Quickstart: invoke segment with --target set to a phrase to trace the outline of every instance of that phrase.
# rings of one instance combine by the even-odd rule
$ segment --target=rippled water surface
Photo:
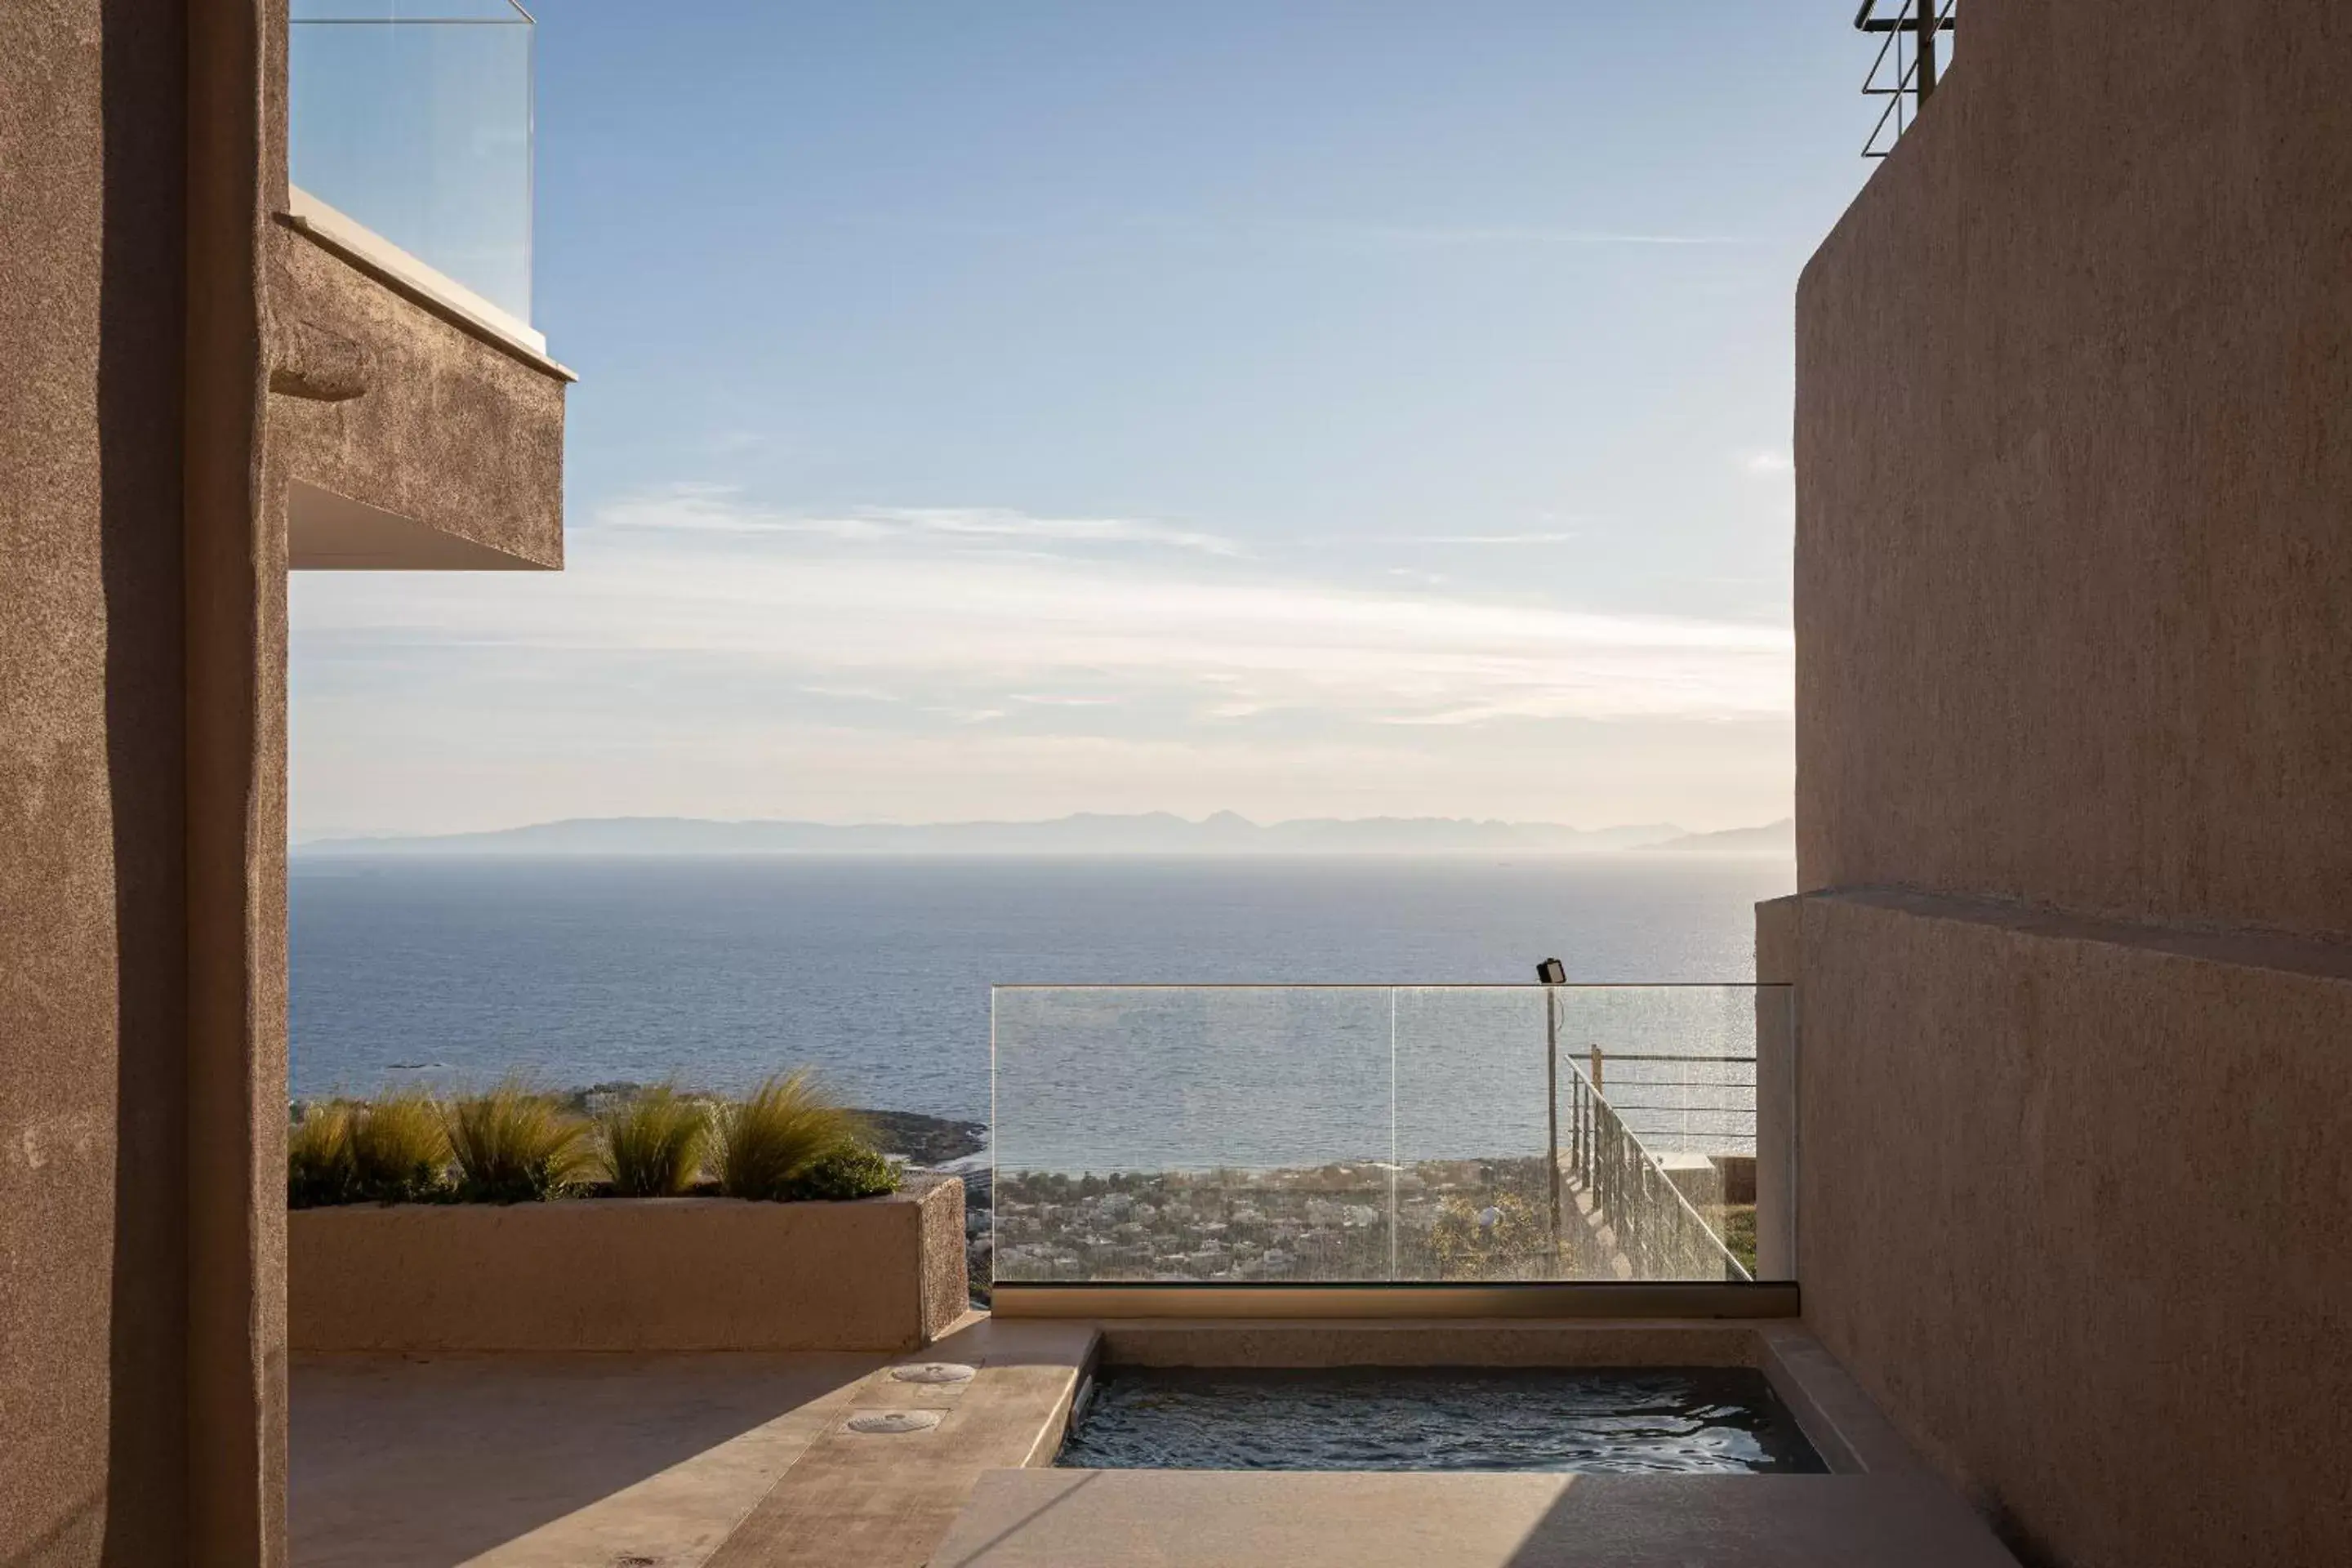
[[[1057,1460],[1063,1467],[1094,1468],[1497,1471],[1617,1473],[1820,1472],[1825,1468],[1761,1373],[1744,1368],[1607,1370],[1353,1368],[1308,1371],[1114,1368],[1098,1378],[1089,1408]]]

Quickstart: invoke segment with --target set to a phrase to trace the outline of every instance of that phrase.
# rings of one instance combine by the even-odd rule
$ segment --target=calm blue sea
[[[782,1068],[814,1065],[848,1102],[983,1121],[990,1115],[991,982],[1522,984],[1549,954],[1583,981],[1745,981],[1752,975],[1752,904],[1793,888],[1793,867],[1779,859],[1636,854],[1522,858],[1000,859],[784,857],[730,859],[295,858],[291,878],[292,1084],[299,1097],[416,1081],[484,1081],[518,1070],[552,1087],[672,1077],[699,1087],[739,1088]],[[1481,1076],[1475,1064],[1438,1051],[1478,1009],[1476,999],[1410,998],[1393,1027],[1383,999],[1339,996],[1153,1005],[1125,1037],[1139,1054],[1121,1074],[1123,1137],[1157,1137],[1158,1079],[1234,1081],[1189,1053],[1255,1038],[1279,1055],[1301,1040],[1360,1040],[1349,1082],[1383,1067],[1407,1091],[1417,1068],[1445,1079]],[[1089,1037],[1075,1025],[1106,1018],[1093,1000],[1026,996],[1007,1014],[1042,1054]],[[1323,1104],[1329,1064],[1267,1086],[1255,1119],[1276,1128]],[[1526,1067],[1527,998],[1503,999],[1511,1075]]]

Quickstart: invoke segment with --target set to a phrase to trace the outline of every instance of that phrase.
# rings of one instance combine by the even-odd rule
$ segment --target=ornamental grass
[[[352,1129],[356,1109],[348,1101],[337,1100],[309,1105],[289,1129],[288,1147],[288,1201],[290,1208],[332,1205],[355,1201],[358,1183],[352,1148]]]
[[[635,1197],[676,1196],[688,1192],[700,1181],[711,1142],[712,1116],[707,1102],[679,1095],[673,1085],[664,1084],[645,1089],[601,1112],[596,1119],[604,1162],[614,1195]]]
[[[795,1186],[824,1156],[858,1146],[862,1127],[858,1120],[825,1094],[809,1070],[803,1069],[770,1078],[745,1097],[721,1108],[717,1125],[717,1173],[721,1193],[730,1197],[783,1201],[797,1195]]]
[[[351,1118],[349,1138],[358,1199],[390,1204],[425,1201],[446,1194],[452,1151],[439,1106],[421,1090],[411,1090],[357,1106]]]
[[[592,1178],[598,1162],[590,1123],[567,1112],[556,1099],[511,1078],[489,1090],[456,1099],[443,1111],[447,1138],[457,1169],[457,1196],[464,1201],[502,1203],[541,1201],[561,1194]]]

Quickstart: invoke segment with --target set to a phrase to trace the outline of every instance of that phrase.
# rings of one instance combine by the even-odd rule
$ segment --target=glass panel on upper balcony
[[[290,180],[294,186],[525,324],[530,321],[531,283],[534,21],[512,0],[436,0],[412,5],[391,0],[295,0],[289,30]]]
[[[1639,1280],[1723,1283],[1786,1276],[1785,1189],[1793,1166],[1792,1026],[1786,987],[1730,985],[1000,987],[993,994],[994,1128],[993,1277],[996,1283],[1473,1283]],[[1764,1266],[1759,1263],[1759,1199],[1766,1205]]]

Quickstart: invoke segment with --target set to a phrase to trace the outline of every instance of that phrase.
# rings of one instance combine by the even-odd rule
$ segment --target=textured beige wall
[[[934,1191],[930,1178],[915,1178],[908,1191],[921,1197],[920,1228],[919,1330],[922,1343],[937,1338],[972,1310],[967,1250],[965,1190],[961,1178],[940,1181]]]
[[[1756,1103],[1757,1156],[1754,1164],[1757,1279],[1798,1279],[1795,1236],[1798,1212],[1795,1182],[1801,1150],[1797,1134],[1798,1001],[1792,989],[1802,978],[1799,947],[1802,900],[1792,895],[1756,905]]]
[[[1975,0],[1958,68],[1808,267],[1799,297],[1797,628],[1801,929],[1759,910],[1759,940],[1801,973],[1799,1258],[1807,1320],[1934,1463],[1969,1488],[2029,1563],[2107,1567],[2336,1561],[2352,1533],[2352,1366],[2341,1351],[2352,1289],[2352,12],[2312,0],[2075,0],[2062,5]]]
[[[272,344],[276,371],[270,405],[270,445],[289,477],[533,563],[556,568],[562,561],[562,495],[564,382],[535,363],[493,344],[383,285],[302,233],[275,225],[268,237]]]
[[[2352,937],[2352,11],[2324,0],[1978,0],[1951,79],[1805,269],[1799,301],[1797,629],[1801,887],[1895,883],[1966,893],[1999,892],[2116,916],[2203,920]]]
[[[265,450],[278,432],[272,395],[266,243],[285,189],[284,0],[27,0],[0,7],[0,1564],[268,1564],[283,1561],[285,1354],[283,1325],[285,504],[289,462]],[[520,428],[494,492],[500,529],[551,562],[561,423],[541,388],[479,376],[516,405],[487,414],[435,347],[436,367],[394,353],[390,368],[423,376],[465,423],[446,451],[483,466],[479,431]],[[370,307],[347,289],[333,300],[351,320]],[[320,450],[310,425],[288,452]]]
[[[961,1182],[941,1181],[887,1198],[847,1203],[762,1204],[723,1199],[597,1200],[510,1205],[364,1205],[299,1211],[289,1215],[289,1308],[293,1346],[299,1351],[465,1350],[478,1351],[908,1350],[927,1342],[966,1310]]]
[[[173,1185],[185,1215],[186,1525],[177,1558],[203,1568],[273,1568],[283,1563],[287,1386],[282,1292],[286,1048],[286,585],[282,518],[285,485],[268,462],[265,231],[285,180],[284,0],[213,0],[188,10],[186,312],[181,521],[184,651],[187,1021],[183,1050],[188,1160],[177,1173],[132,1172],[140,1185]]]
[[[184,1433],[182,1051],[184,1012],[180,429],[185,33],[177,5],[16,0],[0,9],[0,1563],[169,1563],[181,1548]]]
[[[1808,1323],[1919,1447],[2001,1522],[2029,1562],[2139,1568],[2339,1562],[2352,1533],[2352,1361],[2342,1349],[2352,1326],[2352,954],[2276,941],[2168,936],[1920,895],[1854,893],[1805,900],[1801,1272]]]

